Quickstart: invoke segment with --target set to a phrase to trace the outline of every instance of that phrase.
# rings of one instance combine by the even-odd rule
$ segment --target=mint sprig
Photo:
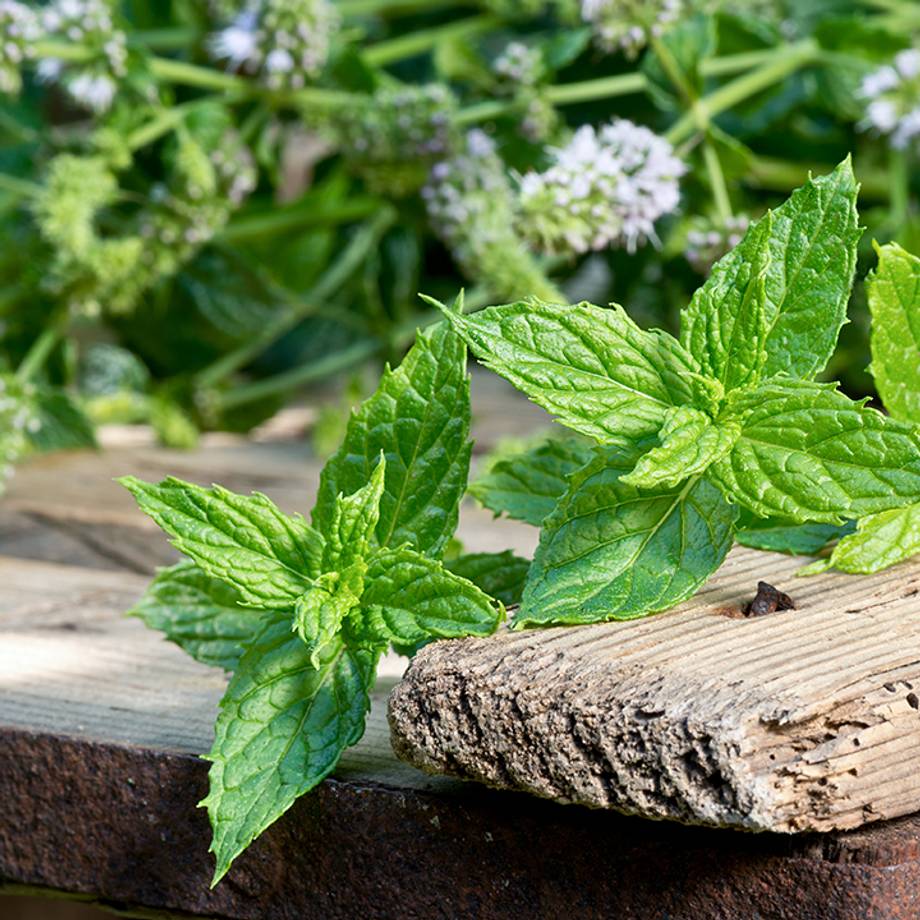
[[[206,805],[212,823],[216,884],[251,841],[335,768],[343,750],[361,737],[379,658],[388,647],[416,648],[435,638],[491,634],[505,609],[468,579],[444,566],[440,558],[453,533],[468,473],[470,408],[465,345],[446,323],[423,332],[398,370],[386,372],[376,393],[351,417],[343,446],[324,469],[312,526],[299,516],[285,515],[264,495],[241,496],[217,486],[207,489],[171,477],[156,485],[127,476],[122,482],[189,560],[159,574],[133,612],[198,659],[233,671],[216,724]],[[459,569],[497,588],[496,569],[483,560]],[[500,555],[501,570],[516,568]]]
[[[856,205],[857,186],[848,159],[830,175],[811,180],[783,205],[750,227],[740,245],[721,260],[683,313],[680,341],[663,332],[641,330],[620,307],[571,306],[532,301],[495,306],[468,317],[449,313],[448,319],[478,357],[570,427],[598,443],[582,467],[549,484],[534,471],[540,449],[496,467],[474,490],[489,508],[543,523],[541,537],[515,625],[589,622],[638,616],[666,608],[692,595],[721,563],[731,545],[741,510],[785,528],[799,524],[837,527],[854,517],[895,511],[920,499],[920,442],[910,426],[849,399],[832,385],[813,382],[833,354],[852,285],[859,232]],[[531,482],[541,490],[529,503],[521,494]],[[554,490],[557,503],[544,514]]]

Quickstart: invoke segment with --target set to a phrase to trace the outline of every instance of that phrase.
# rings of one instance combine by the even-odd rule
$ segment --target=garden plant
[[[159,573],[133,612],[201,662],[233,672],[216,721],[207,798],[218,882],[245,847],[333,769],[362,734],[379,657],[390,648],[409,657],[432,640],[492,634],[508,616],[510,629],[628,619],[664,611],[692,596],[720,566],[733,544],[822,557],[806,570],[876,571],[920,552],[920,258],[910,167],[920,129],[920,13],[908,0],[790,3],[444,0],[273,0],[155,3],[58,0],[39,6],[0,0],[0,88],[14,99],[1,110],[0,212],[3,216],[0,452],[9,466],[31,451],[92,445],[97,424],[146,421],[168,445],[192,446],[203,429],[250,430],[304,386],[381,359],[388,361],[375,390],[361,403],[362,382],[347,387],[355,409],[324,435],[333,442],[310,520],[284,514],[267,498],[181,482],[122,481],[187,559]],[[492,459],[472,482],[467,349],[569,429]],[[490,510],[541,527],[535,557],[464,552],[453,536],[466,491]],[[876,239],[878,267],[863,277]]]

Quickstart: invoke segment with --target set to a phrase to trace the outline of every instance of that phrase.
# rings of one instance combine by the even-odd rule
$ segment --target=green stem
[[[364,60],[371,65],[382,66],[416,56],[426,52],[439,43],[450,39],[470,37],[499,27],[502,23],[498,17],[491,15],[479,15],[457,21],[405,34],[369,47],[363,53]]]
[[[339,0],[336,6],[341,15],[349,17],[367,16],[377,14],[390,14],[424,12],[429,12],[471,5],[463,0]]]
[[[64,336],[65,323],[57,323],[43,331],[33,343],[16,370],[16,377],[19,381],[24,382],[32,380],[45,364],[54,349]]]
[[[693,106],[696,100],[696,93],[687,80],[677,61],[666,44],[659,37],[651,36],[650,45],[672,85],[687,105]]]
[[[253,360],[282,336],[317,309],[317,307],[348,280],[383,233],[395,221],[395,213],[391,207],[381,209],[375,218],[364,226],[354,237],[343,253],[335,260],[304,299],[295,303],[279,317],[269,324],[250,342],[223,356],[197,374],[196,383],[201,387],[212,387]]]
[[[152,51],[163,52],[181,50],[196,42],[201,36],[199,30],[193,28],[178,27],[161,29],[141,30],[130,33],[129,38],[132,43]]]
[[[711,140],[707,138],[703,145],[702,152],[717,212],[723,223],[727,223],[732,216],[733,212],[725,178],[717,152]]]
[[[808,41],[787,48],[786,53],[723,86],[696,102],[692,109],[679,119],[666,134],[667,140],[676,145],[695,133],[703,125],[708,125],[712,119],[728,109],[770,87],[802,67],[814,62],[821,52],[813,42]]]
[[[770,191],[787,192],[804,184],[811,175],[821,175],[830,173],[835,168],[833,164],[814,162],[794,162],[763,156],[754,156],[744,182],[753,187]],[[887,171],[873,170],[857,167],[856,171],[860,181],[859,195],[861,200],[887,200],[890,195],[890,181]]]
[[[126,143],[131,152],[140,149],[152,143],[179,125],[192,109],[203,104],[207,104],[207,100],[198,99],[191,102],[160,111],[151,121],[130,133],[126,139]]]
[[[297,229],[332,226],[370,217],[384,206],[379,199],[368,197],[350,198],[335,207],[319,209],[312,202],[309,208],[299,205],[295,208],[273,210],[263,214],[254,214],[232,220],[217,237],[221,242],[234,244]]]
[[[890,148],[889,156],[890,196],[891,218],[895,227],[900,228],[906,221],[909,209],[910,185],[910,179],[907,159],[903,150]]]
[[[610,98],[645,91],[649,83],[642,73],[636,72],[546,87],[545,95],[549,101],[558,105],[574,104],[604,98]]]
[[[304,385],[349,369],[364,362],[380,352],[381,344],[372,340],[358,343],[340,351],[335,352],[318,361],[277,374],[270,377],[234,388],[217,396],[216,402],[219,409],[224,411],[281,393],[285,393]]]

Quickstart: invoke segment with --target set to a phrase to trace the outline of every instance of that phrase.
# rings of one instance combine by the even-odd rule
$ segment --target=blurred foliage
[[[872,238],[920,250],[914,133],[920,132],[920,94],[905,57],[920,29],[920,8],[908,0],[820,0],[626,3],[603,0],[508,3],[437,0],[214,0],[56,0],[43,4],[4,4],[0,15],[0,224],[0,371],[68,399],[56,428],[72,423],[88,441],[88,421],[148,421],[169,445],[192,446],[203,428],[245,430],[267,418],[304,386],[337,375],[348,382],[341,404],[321,416],[316,446],[327,452],[342,414],[364,392],[356,368],[399,358],[419,325],[435,319],[416,293],[447,299],[467,284],[467,308],[532,293],[623,304],[640,324],[674,329],[677,314],[732,236],[814,172],[827,171],[851,151],[862,186],[863,272],[871,262]],[[865,297],[859,284],[830,378],[841,377],[852,396],[868,394]],[[604,129],[614,119],[626,119],[663,137],[684,174],[649,178],[657,149],[632,127],[615,143]],[[540,251],[534,220],[547,221],[574,245]],[[597,202],[572,235],[570,212],[584,182]],[[891,106],[869,110],[871,90],[897,97],[897,124],[885,129]],[[541,214],[521,208],[522,190],[539,186]],[[679,206],[663,204],[668,182],[678,183]],[[604,234],[593,232],[590,213],[604,220]],[[624,191],[645,195],[637,205]]]

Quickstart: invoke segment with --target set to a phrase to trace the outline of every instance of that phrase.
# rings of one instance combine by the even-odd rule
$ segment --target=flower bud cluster
[[[908,49],[898,53],[892,63],[870,73],[863,79],[859,94],[866,103],[865,127],[887,136],[892,146],[897,149],[903,149],[912,144],[920,133],[920,49]]]
[[[593,27],[596,43],[606,51],[620,50],[631,58],[635,58],[651,37],[658,37],[671,25],[685,14],[686,0],[581,0],[581,12],[583,20]]]
[[[21,65],[32,56],[32,44],[40,38],[42,30],[37,12],[16,0],[0,0],[0,93],[15,95],[21,90]]]
[[[496,296],[510,299],[531,294],[549,300],[558,299],[558,295],[538,266],[515,230],[516,205],[515,192],[493,142],[483,131],[476,129],[468,133],[458,153],[436,164],[422,193],[433,228],[449,247],[462,271],[469,277],[488,285]]]
[[[340,25],[340,18],[334,6],[327,0],[259,0],[244,7],[226,27],[212,35],[208,46],[214,59],[227,61],[230,66],[257,75],[265,85],[274,90],[296,90],[302,88],[322,72],[328,60],[333,39]]]
[[[335,125],[340,144],[353,169],[365,177],[371,187],[399,195],[409,194],[423,185],[432,163],[447,156],[453,148],[456,139],[452,123],[452,115],[457,101],[447,88],[439,84],[382,88],[368,98],[344,109],[338,114]]]
[[[654,223],[661,217],[676,210],[679,202],[679,178],[687,169],[667,141],[646,128],[620,118],[597,130],[587,125],[578,129],[565,147],[551,150],[554,161],[545,172],[529,172],[520,178],[520,226],[535,247],[548,253],[577,254],[614,247],[625,248],[631,252],[648,238],[655,239]]]
[[[54,58],[39,59],[37,70],[40,79],[60,83],[75,102],[96,113],[104,112],[111,107],[117,92],[119,80],[125,76],[127,67],[127,42],[125,33],[116,26],[114,0],[56,0],[41,12],[41,25],[45,38],[78,45],[88,52],[88,60],[73,63]]]
[[[745,215],[735,215],[726,219],[714,219],[702,217],[695,219],[687,234],[684,255],[692,267],[701,274],[708,275],[714,264],[728,252],[738,245],[749,225],[749,218]]]

